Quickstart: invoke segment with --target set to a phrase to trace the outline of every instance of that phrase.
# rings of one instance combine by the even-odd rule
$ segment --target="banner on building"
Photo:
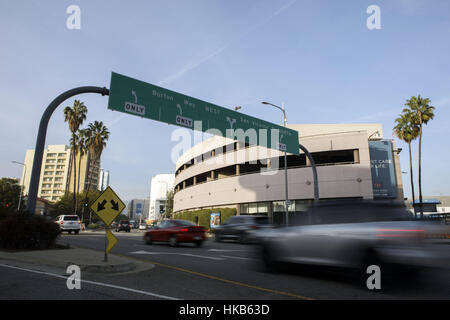
[[[369,148],[371,163],[371,168],[373,187],[373,191],[374,199],[380,199],[397,198],[397,184],[395,172],[395,166],[394,162],[392,142],[387,140],[382,140],[380,141],[369,141]]]

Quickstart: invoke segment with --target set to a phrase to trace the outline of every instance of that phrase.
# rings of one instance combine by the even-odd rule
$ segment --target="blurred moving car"
[[[261,242],[261,256],[267,268],[272,269],[281,262],[355,268],[363,270],[370,265],[377,265],[383,270],[382,266],[389,270],[393,267],[406,267],[410,268],[427,267],[450,268],[450,226],[429,221],[415,220],[413,216],[402,207],[396,207],[382,202],[370,201],[355,201],[351,202],[341,202],[321,203],[313,207],[305,213],[297,215],[296,225],[270,230],[258,236]]]
[[[146,230],[147,228],[147,224],[145,223],[141,223],[139,226],[139,230]]]
[[[152,228],[147,230],[144,236],[144,240],[146,244],[152,244],[152,242],[169,242],[170,246],[174,247],[178,245],[178,243],[185,242],[189,242],[194,243],[198,246],[201,246],[204,240],[206,240],[206,228],[199,226],[195,225],[193,222],[184,220],[163,220],[162,222]]]
[[[131,228],[132,226],[128,220],[121,220],[118,224],[116,228],[116,232],[124,231],[129,232],[131,231]]]
[[[71,235],[72,231],[76,234],[78,234],[81,228],[81,222],[78,216],[76,215],[61,215],[59,216],[58,216],[55,222],[60,226],[61,231],[67,231]]]
[[[219,242],[223,240],[236,240],[241,243],[248,243],[255,242],[256,238],[253,237],[253,231],[262,229],[273,228],[273,225],[270,224],[267,216],[245,215],[239,216],[232,216],[225,222],[219,226],[213,229],[215,236],[215,240]]]

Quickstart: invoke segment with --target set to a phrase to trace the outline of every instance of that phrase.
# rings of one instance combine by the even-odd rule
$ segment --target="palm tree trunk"
[[[74,207],[74,214],[77,214],[77,202],[76,185],[76,150],[76,146],[74,143],[73,147],[74,151],[74,167],[73,165],[74,171],[74,177],[73,181],[74,185],[73,187],[74,197],[74,203],[73,201]],[[75,134],[73,134],[73,140],[75,143]]]
[[[88,151],[87,156],[88,156],[87,161],[87,189],[85,199],[88,195],[90,190],[90,181],[91,177],[90,172],[90,165],[91,159],[90,151]],[[92,217],[90,207],[89,209],[89,224],[91,224],[91,219]]]
[[[422,125],[420,125],[419,132],[419,146],[418,165],[418,170],[419,174],[418,178],[419,190],[420,212],[420,218],[423,219],[423,203],[422,194],[421,175],[421,150],[422,130]]]
[[[73,149],[71,149],[69,161],[68,175],[68,179],[66,183],[65,190],[67,192],[69,191],[71,175],[72,171],[73,157]]]
[[[413,207],[415,218],[417,218],[417,216],[415,204],[415,195],[413,177],[412,159],[411,146],[411,142],[408,142],[409,151],[410,169],[410,173],[411,187],[412,193]]]
[[[80,183],[81,169],[81,159],[82,157],[81,152],[80,152],[78,164],[78,169],[79,171],[77,183],[77,202],[78,204],[78,199]],[[82,222],[83,224],[83,215],[81,220]]]

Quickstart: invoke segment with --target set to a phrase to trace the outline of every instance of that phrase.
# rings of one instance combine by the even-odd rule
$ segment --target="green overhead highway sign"
[[[147,83],[113,72],[111,79],[108,109],[114,110],[195,130],[223,136],[236,140],[266,147],[299,155],[299,140],[297,131],[259,119],[182,94]]]

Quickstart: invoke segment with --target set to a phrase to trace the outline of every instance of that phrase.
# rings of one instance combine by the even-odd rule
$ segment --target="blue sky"
[[[12,160],[23,161],[26,149],[34,149],[39,121],[43,111],[53,98],[64,91],[82,85],[109,86],[111,71],[120,73],[226,107],[243,106],[242,112],[273,122],[282,123],[279,111],[259,104],[263,100],[278,104],[285,103],[289,123],[382,123],[385,138],[391,138],[393,123],[408,98],[418,94],[430,98],[436,109],[435,118],[423,131],[423,189],[425,195],[450,195],[449,172],[446,162],[449,158],[450,80],[450,2],[446,0],[295,1],[291,0],[239,1],[235,0],[145,1],[14,1],[0,0],[0,7],[0,105],[2,124],[0,128],[0,176],[21,177],[21,166],[11,164]],[[102,166],[111,171],[111,185],[124,200],[148,196],[151,176],[175,171],[169,152],[177,144],[169,139],[176,127],[107,110],[107,98],[91,94],[78,96],[89,108],[87,123],[101,119],[111,131],[111,137],[102,157]],[[74,103],[72,98],[56,110],[49,125],[46,144],[63,144],[69,142],[69,130],[63,120],[63,107]],[[67,7],[74,4],[81,8],[81,30],[70,30],[66,27]],[[381,8],[381,30],[368,30],[366,8],[374,4]],[[410,171],[406,145],[400,142],[402,171]],[[404,175],[405,190],[409,197],[410,190],[408,176]],[[416,158],[418,149],[416,143],[413,150]]]

